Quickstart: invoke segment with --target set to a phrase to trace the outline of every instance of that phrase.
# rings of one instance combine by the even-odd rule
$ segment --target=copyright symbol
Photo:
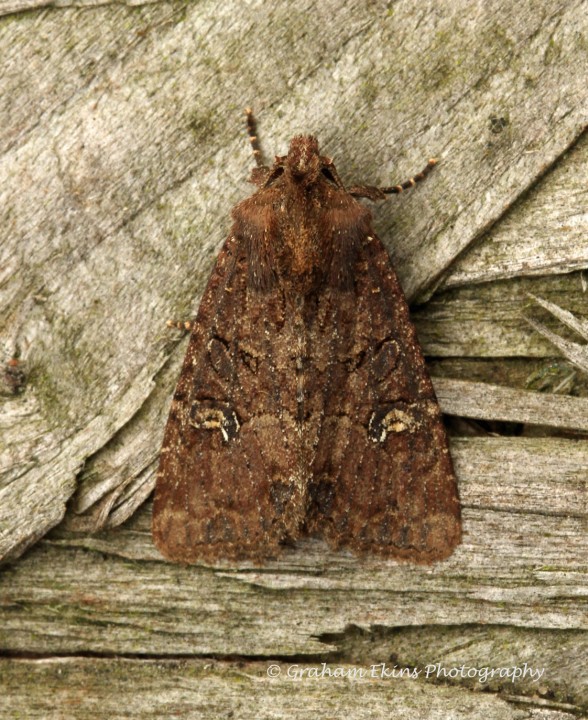
[[[281,670],[279,665],[273,664],[267,668],[267,673],[268,677],[272,678],[276,678],[277,677],[281,674]]]

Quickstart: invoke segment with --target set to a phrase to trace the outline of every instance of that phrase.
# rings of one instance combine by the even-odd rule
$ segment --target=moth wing
[[[322,398],[322,407],[315,407],[315,416],[320,418],[313,463],[312,509],[308,525],[310,530],[324,535],[333,547],[426,563],[446,557],[461,540],[460,507],[456,482],[441,414],[401,287],[386,250],[373,232],[357,244],[353,283],[346,289],[327,287],[321,295],[315,326],[311,336],[316,340],[310,354],[323,371],[309,380],[309,396]]]
[[[277,289],[257,292],[248,289],[249,254],[244,242],[231,235],[223,247],[202,299],[167,422],[161,454],[154,501],[152,530],[155,543],[166,558],[180,562],[214,561],[220,558],[258,560],[277,554],[282,543],[297,536],[305,513],[304,488],[298,475],[299,457],[293,415],[289,410],[295,402],[295,380],[287,370],[288,358],[279,356],[279,351],[270,351],[268,340],[283,323],[283,300]]]

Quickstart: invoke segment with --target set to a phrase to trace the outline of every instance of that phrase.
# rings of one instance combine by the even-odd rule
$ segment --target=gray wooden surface
[[[474,718],[575,718],[588,706],[586,481],[588,474],[588,379],[526,321],[527,316],[578,342],[529,296],[546,299],[584,319],[588,316],[588,138],[588,4],[584,1],[472,2],[283,2],[113,3],[6,0],[0,6],[0,362],[18,356],[27,385],[15,395],[5,370],[0,373],[0,614],[0,717],[52,718],[153,717],[339,717]],[[464,541],[451,558],[429,568],[330,553],[320,541],[307,541],[267,566],[176,567],[162,561],[149,539],[150,495],[167,406],[187,341],[164,327],[166,318],[191,316],[229,224],[230,208],[251,190],[245,181],[252,161],[243,130],[242,108],[254,105],[266,154],[282,153],[295,132],[315,132],[346,183],[393,184],[419,170],[430,155],[441,161],[425,185],[373,208],[375,224],[415,305],[414,317],[449,425],[464,511]],[[425,667],[436,664],[450,668],[544,668],[542,678],[425,678]],[[371,677],[376,664],[419,671],[418,679]]]

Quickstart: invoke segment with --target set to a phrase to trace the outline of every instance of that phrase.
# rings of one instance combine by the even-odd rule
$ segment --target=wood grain
[[[453,415],[488,420],[495,420],[570,429],[588,432],[588,399],[574,397],[567,395],[552,395],[503,387],[486,383],[478,383],[465,380],[454,380],[446,378],[436,378],[434,382],[435,390],[443,412]]]
[[[266,714],[364,717],[387,714],[393,702],[400,717],[566,718],[587,706],[579,668],[586,665],[586,441],[571,438],[584,424],[582,397],[522,396],[528,381],[558,360],[556,349],[523,320],[528,314],[560,334],[563,329],[527,298],[528,291],[586,318],[585,192],[588,58],[584,46],[588,17],[582,0],[427,3],[304,0],[300,3],[122,3],[3,0],[0,40],[0,362],[19,356],[27,379],[23,394],[13,395],[0,378],[0,556],[9,561],[0,574],[0,652],[13,654],[0,668],[0,717],[159,717],[177,710],[196,717]],[[466,542],[450,561],[430,569],[361,562],[312,542],[262,571],[248,566],[188,570],[163,564],[150,542],[148,505],[122,528],[86,535],[127,518],[149,495],[167,407],[187,342],[164,328],[167,318],[191,318],[220,244],[228,232],[230,208],[251,190],[245,182],[252,158],[241,125],[245,105],[254,105],[266,154],[282,153],[295,132],[314,132],[348,184],[402,182],[434,155],[440,164],[420,187],[373,209],[377,231],[387,245],[408,295],[422,302],[414,314],[424,350],[445,378],[493,385],[478,417],[531,422],[540,415],[550,424],[523,428],[538,437],[459,437],[452,442],[464,507]],[[397,656],[399,662],[546,663],[542,686],[496,684],[475,695],[470,686],[370,682],[272,683],[266,678],[267,657],[281,662],[334,660],[352,664]],[[479,387],[454,385],[442,401],[456,412],[470,412]],[[565,387],[585,398],[586,382],[579,370]],[[210,655],[238,658],[219,664]],[[185,664],[169,658],[185,653]]]
[[[137,718],[144,720],[175,716],[194,718],[232,716],[238,711],[239,718],[256,720],[261,717],[313,717],[327,719],[344,715],[351,718],[385,717],[393,706],[396,718],[434,718],[451,717],[457,720],[474,720],[482,716],[488,720],[518,720],[522,717],[539,717],[543,720],[573,720],[577,706],[555,700],[533,699],[533,705],[540,708],[540,715],[524,715],[525,696],[515,698],[516,704],[485,693],[476,693],[474,703],[470,700],[471,693],[462,689],[395,679],[353,678],[358,671],[371,672],[371,667],[340,663],[328,666],[333,672],[337,667],[352,677],[295,680],[296,673],[324,672],[322,663],[279,662],[235,662],[212,660],[156,660],[64,658],[38,661],[0,662],[6,690],[0,717],[17,717],[23,706],[30,707],[27,718],[34,720],[47,718],[57,707],[65,709],[59,718]],[[22,690],[30,684],[45,689],[45,694],[26,695]],[[279,669],[280,677],[267,677],[269,667]]]
[[[447,288],[510,278],[565,273],[588,266],[588,215],[586,211],[588,196],[585,180],[588,161],[588,133],[584,132],[575,146],[563,155],[554,168],[514,204],[499,224],[481,237],[453,264],[440,287]]]

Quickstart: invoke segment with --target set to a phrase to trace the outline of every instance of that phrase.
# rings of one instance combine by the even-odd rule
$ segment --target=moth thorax
[[[286,166],[292,179],[297,183],[307,184],[315,181],[319,174],[321,165],[319,154],[318,142],[315,137],[300,135],[294,137],[290,144],[286,162]]]

